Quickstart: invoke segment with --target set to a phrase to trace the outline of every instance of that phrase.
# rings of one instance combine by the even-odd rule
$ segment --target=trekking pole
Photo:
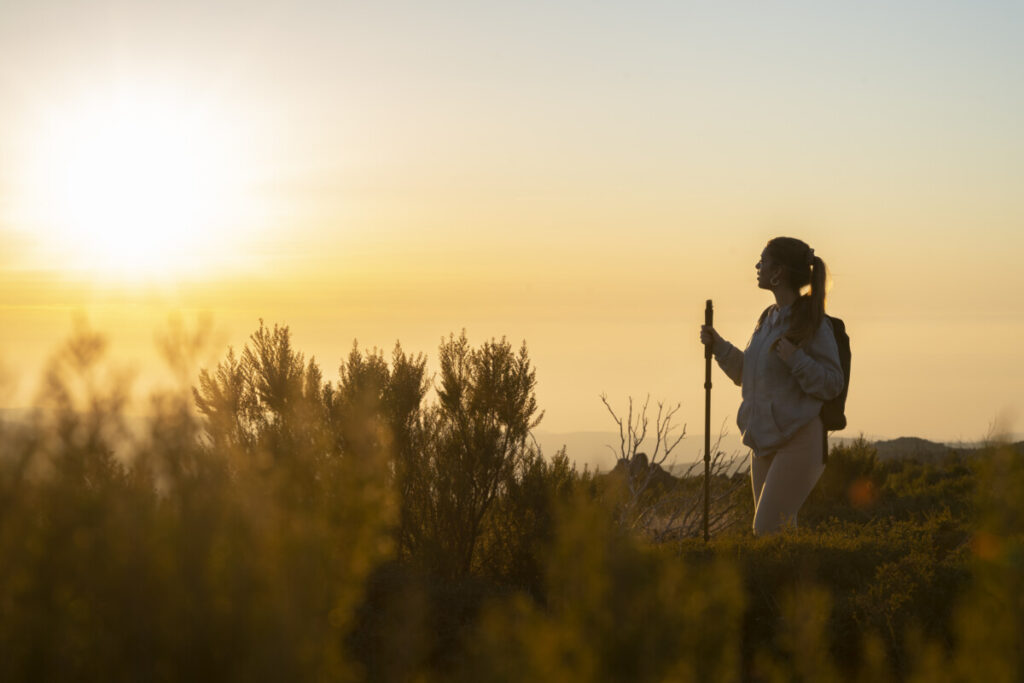
[[[711,393],[712,384],[711,379],[711,362],[714,337],[705,347],[705,434],[704,457],[704,498],[703,521],[703,531],[705,544],[709,539],[709,528],[708,524],[709,510],[710,442],[710,427]],[[705,324],[710,328],[713,324],[713,309],[712,300],[708,299],[706,303],[705,318]]]

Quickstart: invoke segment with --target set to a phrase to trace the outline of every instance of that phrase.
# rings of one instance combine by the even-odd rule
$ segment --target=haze
[[[38,0],[0,4],[0,351],[7,371],[6,407],[26,404],[45,354],[67,334],[78,311],[111,336],[118,360],[150,373],[152,335],[172,315],[211,314],[220,333],[211,358],[244,341],[261,319],[290,325],[299,349],[317,356],[329,377],[352,343],[434,353],[441,337],[464,328],[475,343],[496,335],[526,341],[537,368],[544,429],[561,432],[603,430],[612,426],[598,395],[622,404],[630,394],[679,401],[690,433],[703,426],[703,358],[698,336],[706,298],[714,299],[719,332],[742,347],[771,295],[756,288],[754,265],[767,239],[780,234],[805,239],[829,265],[833,283],[827,310],[847,322],[854,350],[848,433],[950,440],[980,438],[994,419],[1012,427],[1024,385],[1024,194],[1024,87],[1024,8],[1018,3],[615,3],[54,2]],[[155,93],[165,111],[205,112],[204,141],[192,163],[220,169],[211,186],[225,202],[207,215],[200,236],[188,224],[150,240],[173,200],[153,199],[152,223],[136,209],[116,245],[147,235],[127,257],[90,253],[104,227],[73,233],[44,220],[48,172],[32,180],[33,158],[52,141],[47,122],[69,120],[95,102]],[[716,368],[713,424],[733,424],[740,393]]]

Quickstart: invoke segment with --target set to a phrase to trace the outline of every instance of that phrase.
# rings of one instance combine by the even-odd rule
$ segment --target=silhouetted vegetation
[[[925,459],[881,458],[864,439],[832,447],[825,474],[803,510],[799,530],[756,540],[747,529],[752,514],[748,476],[725,458],[716,469],[717,533],[706,546],[691,518],[700,478],[671,476],[663,467],[672,409],[659,411],[652,457],[636,453],[646,421],[622,420],[624,454],[616,475],[579,471],[565,451],[544,455],[530,436],[543,417],[535,398],[536,374],[525,344],[517,349],[502,338],[473,346],[464,334],[441,340],[436,378],[428,376],[426,356],[351,348],[333,381],[292,345],[288,327],[260,325],[240,352],[229,349],[216,366],[196,373],[190,360],[201,340],[185,334],[168,335],[162,347],[181,384],[154,395],[143,427],[125,416],[130,384],[107,362],[104,338],[83,328],[53,355],[32,416],[0,425],[0,680],[201,680],[918,681],[1018,681],[1024,674],[1024,455],[1001,446]]]

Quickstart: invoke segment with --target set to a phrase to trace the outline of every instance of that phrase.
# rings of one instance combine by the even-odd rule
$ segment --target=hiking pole
[[[710,427],[711,393],[712,384],[711,379],[711,369],[712,349],[714,342],[713,336],[711,342],[705,345],[705,434],[704,457],[704,498],[703,521],[703,531],[705,544],[709,539],[709,529],[708,525],[709,509],[710,444]],[[705,324],[710,328],[713,324],[713,309],[712,300],[708,299],[706,303],[705,316]]]

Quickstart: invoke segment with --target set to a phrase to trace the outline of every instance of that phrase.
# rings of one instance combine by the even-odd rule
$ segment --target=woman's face
[[[773,287],[771,283],[772,277],[780,273],[781,268],[777,266],[770,260],[767,248],[761,252],[760,260],[755,267],[757,271],[757,283],[759,288],[771,290]]]

